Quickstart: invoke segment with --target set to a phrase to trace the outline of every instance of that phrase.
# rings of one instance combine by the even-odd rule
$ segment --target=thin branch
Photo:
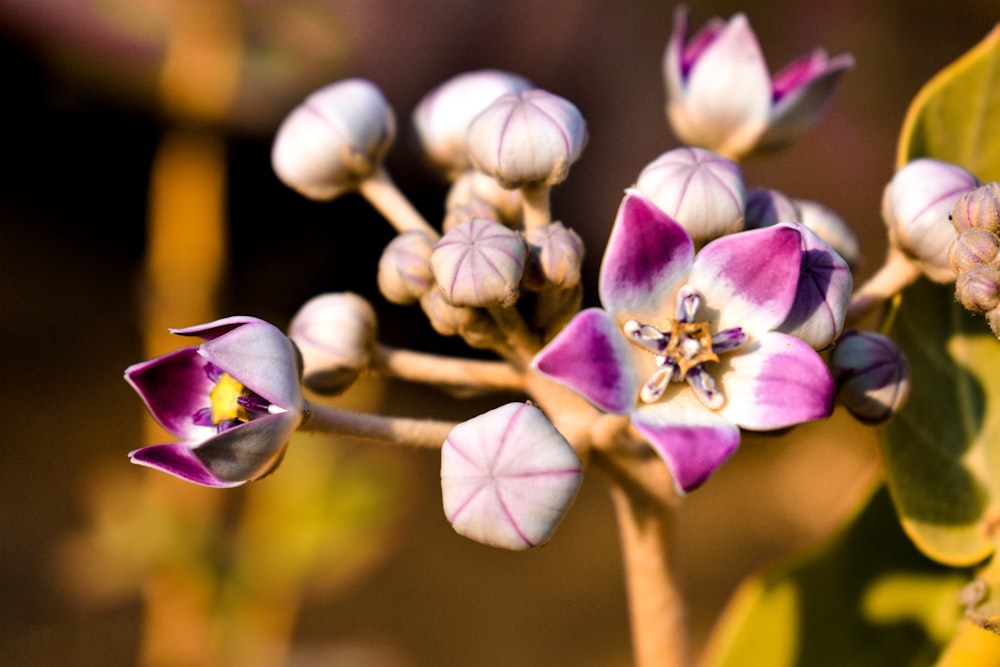
[[[447,436],[458,423],[439,420],[384,416],[343,410],[330,407],[307,404],[304,410],[304,420],[299,430],[306,431],[323,432],[376,441],[388,444],[395,444],[415,447],[440,448]]]
[[[471,360],[392,348],[384,345],[377,345],[372,361],[372,369],[392,377],[408,381],[428,384],[521,392],[524,388],[524,375],[508,363],[503,361]]]

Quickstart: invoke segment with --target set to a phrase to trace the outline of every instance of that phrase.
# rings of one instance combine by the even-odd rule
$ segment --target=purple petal
[[[616,320],[635,319],[647,322],[662,322],[673,315],[673,294],[687,276],[694,256],[693,242],[681,226],[671,219],[642,194],[635,190],[628,190],[620,206],[601,265],[599,284],[600,299],[605,308]]]
[[[190,448],[184,443],[172,443],[146,447],[130,452],[129,456],[133,463],[155,469],[172,475],[190,482],[204,486],[223,488],[238,486],[245,481],[228,482],[214,477],[211,473],[199,459],[193,455]]]
[[[141,397],[156,421],[172,434],[184,440],[200,440],[214,433],[215,429],[197,424],[195,418],[199,411],[209,406],[209,394],[214,384],[205,372],[206,361],[198,354],[198,348],[187,347],[153,359],[135,364],[126,369],[125,378]]]
[[[795,299],[801,263],[801,236],[793,226],[779,226],[747,231],[723,237],[705,246],[695,259],[689,283],[704,296],[702,316],[717,323],[718,330],[741,326],[749,334],[772,330],[784,321]]]
[[[245,386],[271,403],[284,409],[295,412],[301,409],[302,399],[299,380],[297,355],[292,342],[278,329],[265,321],[257,320],[233,329],[226,333],[203,344],[200,348],[201,355],[231,375]]]
[[[254,323],[261,323],[264,321],[257,318],[249,316],[231,316],[225,318],[219,319],[209,323],[196,325],[183,328],[174,328],[170,329],[171,333],[188,336],[197,336],[207,340],[213,339],[223,335],[245,324]]]
[[[697,400],[692,392],[685,386],[662,402],[641,406],[632,414],[632,423],[663,459],[673,475],[678,490],[685,493],[695,489],[710,477],[738,447],[740,438],[739,429],[717,413],[706,408]]]
[[[533,360],[533,367],[542,374],[574,390],[602,410],[620,414],[628,414],[634,407],[640,382],[635,356],[637,352],[624,336],[618,324],[603,309],[591,308],[580,312]]]
[[[510,403],[456,426],[445,441],[441,454],[441,475],[444,512],[458,533],[483,543],[513,549],[526,549],[548,541],[575,496],[582,476],[582,465],[572,448],[538,408],[524,403]]]
[[[833,408],[834,384],[826,365],[820,357],[808,344],[786,334],[771,332],[761,334],[738,351],[729,354],[724,358],[729,368],[721,375],[715,375],[728,401],[719,414],[738,426],[752,430],[772,430],[830,416]]]
[[[778,327],[779,331],[792,335],[804,341],[815,349],[822,349],[832,344],[840,334],[844,325],[847,307],[853,287],[853,278],[847,262],[818,236],[800,223],[781,223],[799,228],[803,243],[803,250],[796,298],[786,320]]]
[[[794,63],[789,67],[798,69],[784,70],[776,76],[774,105],[768,130],[760,140],[761,146],[778,146],[796,137],[812,126],[822,112],[842,74],[855,63],[851,54],[841,54],[827,61],[824,54],[821,59],[813,54],[804,58],[802,62]]]
[[[300,415],[295,413],[283,413],[259,418],[224,431],[195,446],[191,452],[202,464],[212,477],[227,483],[236,484],[261,478],[273,470],[279,464],[289,440],[301,421]]]

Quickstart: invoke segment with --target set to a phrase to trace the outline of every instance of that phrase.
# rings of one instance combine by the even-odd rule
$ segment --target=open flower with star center
[[[202,345],[188,347],[130,366],[124,375],[143,400],[155,419],[180,441],[143,447],[128,454],[132,461],[204,486],[231,487],[262,477],[274,469],[280,461],[290,437],[302,422],[303,400],[300,387],[298,355],[291,340],[273,325],[253,317],[234,316],[184,329],[173,329],[173,333],[206,339]]]
[[[633,426],[653,447],[669,467],[679,490],[686,493],[703,483],[739,446],[740,429],[769,431],[828,416],[832,412],[833,384],[827,367],[810,345],[778,330],[795,304],[802,254],[801,232],[794,226],[778,226],[728,235],[706,245],[696,256],[692,240],[680,226],[637,191],[628,191],[621,205],[601,264],[599,294],[603,307],[583,310],[535,357],[533,365],[540,373],[573,389],[603,411],[629,415]]]

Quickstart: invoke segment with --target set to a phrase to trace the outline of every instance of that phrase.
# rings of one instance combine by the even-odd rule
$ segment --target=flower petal
[[[792,336],[775,332],[759,334],[743,348],[726,356],[727,370],[717,377],[728,402],[720,411],[720,415],[741,427],[752,430],[772,430],[830,416],[833,408],[834,386],[830,373],[820,356],[807,344]]]
[[[607,311],[622,324],[628,318],[647,322],[664,320],[673,315],[673,294],[687,276],[694,256],[693,242],[683,228],[659,209],[644,195],[635,190],[628,190],[618,212],[601,265],[599,284],[600,300]]]
[[[448,435],[441,452],[441,474],[444,511],[457,532],[482,543],[518,550],[540,545],[549,539],[574,498],[582,477],[582,466],[573,449],[538,408],[525,403],[510,403],[458,425]]]
[[[170,332],[177,335],[196,336],[209,340],[219,337],[245,324],[254,323],[263,323],[264,321],[251,316],[231,316],[219,319],[209,323],[202,324],[181,328],[171,328]]]
[[[192,453],[215,479],[230,483],[240,483],[261,478],[273,470],[280,462],[287,444],[301,420],[301,415],[294,413],[283,413],[259,418],[224,431],[194,447]]]
[[[156,421],[172,434],[182,439],[195,441],[208,437],[215,432],[214,428],[196,425],[193,418],[199,410],[209,406],[209,394],[214,384],[205,371],[206,362],[198,353],[198,347],[188,347],[128,367],[125,372],[125,379],[138,393]]]
[[[717,413],[704,407],[686,386],[668,398],[658,403],[640,406],[632,415],[632,423],[663,459],[670,470],[679,491],[686,494],[706,481],[738,447],[740,438],[739,429]]]
[[[193,453],[187,444],[178,442],[168,444],[148,446],[128,453],[133,463],[155,469],[172,475],[190,482],[205,486],[223,488],[233,487],[243,484],[245,480],[228,482],[215,477]]]
[[[298,358],[293,343],[276,327],[260,319],[238,327],[205,343],[199,348],[200,354],[256,393],[278,407],[295,412],[301,409],[302,399],[298,373]]]
[[[780,226],[747,231],[723,237],[705,246],[695,258],[689,283],[704,296],[702,316],[717,323],[718,331],[739,326],[751,334],[772,330],[784,321],[795,299],[801,263],[801,237],[796,228],[789,226]]]
[[[624,336],[618,324],[603,309],[591,308],[580,312],[533,360],[533,367],[542,374],[574,390],[602,410],[626,415],[635,406],[637,389],[640,383],[634,349]]]
[[[775,75],[775,100],[768,129],[761,138],[759,147],[777,147],[797,137],[813,125],[824,108],[842,74],[853,66],[854,60],[850,54],[841,54],[829,60],[820,49],[792,63]]]

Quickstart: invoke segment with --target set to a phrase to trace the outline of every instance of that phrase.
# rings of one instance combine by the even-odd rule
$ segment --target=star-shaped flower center
[[[723,407],[726,399],[706,367],[707,362],[718,362],[719,354],[739,348],[745,343],[747,336],[740,327],[729,328],[712,335],[710,322],[696,320],[702,299],[701,295],[689,286],[683,286],[678,294],[675,318],[670,320],[668,330],[662,330],[653,325],[630,320],[623,326],[626,337],[654,354],[657,368],[640,389],[639,398],[644,404],[659,401],[670,382],[686,381],[704,405],[713,410]]]

